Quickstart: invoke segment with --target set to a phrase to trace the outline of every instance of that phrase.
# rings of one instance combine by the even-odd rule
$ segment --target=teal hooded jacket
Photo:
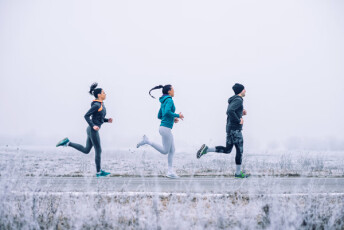
[[[161,105],[158,115],[158,119],[162,120],[161,121],[161,125],[159,126],[162,126],[173,129],[174,121],[175,118],[179,118],[179,114],[176,114],[175,111],[176,109],[173,101],[171,96],[167,95],[163,95],[163,96],[159,98]]]

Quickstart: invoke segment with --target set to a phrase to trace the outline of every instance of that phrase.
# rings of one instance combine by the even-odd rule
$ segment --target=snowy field
[[[5,175],[15,169],[15,176],[49,176],[88,177],[95,176],[94,150],[87,154],[81,153],[71,148],[6,147],[0,147],[0,169],[1,175]],[[344,152],[317,152],[303,151],[287,152],[244,153],[243,162],[243,170],[249,173],[253,176],[294,176],[317,177],[344,177]],[[114,150],[110,150],[104,149],[102,153],[102,169],[112,172],[111,176],[165,176],[167,168],[167,157],[158,153],[150,148],[144,146],[142,149]],[[196,159],[197,147],[194,152],[176,152],[174,159],[174,169],[181,176],[234,176],[235,166],[235,151],[230,154],[209,153],[200,159]]]
[[[167,168],[167,158],[147,148],[119,151],[104,149],[102,155],[102,168],[112,173],[110,178],[95,178],[94,152],[86,155],[69,148],[10,147],[2,146],[0,150],[0,229],[152,229],[344,229],[344,186],[332,192],[332,187],[322,187],[319,193],[319,184],[306,184],[302,193],[286,191],[275,181],[280,178],[317,180],[344,179],[344,152],[279,152],[245,153],[243,162],[244,170],[253,176],[248,179],[239,181],[233,178],[235,165],[234,154],[227,155],[213,153],[196,160],[195,152],[176,152],[174,164],[176,172],[183,177],[179,180],[203,178],[214,179],[216,190],[206,192],[192,188],[187,188],[183,191],[173,192],[160,191],[148,192],[127,189],[112,191],[108,180],[139,178],[148,178],[162,180]],[[75,180],[83,185],[76,189],[69,183],[65,184],[65,191],[56,185],[60,178],[70,181]],[[45,183],[50,183],[47,191],[42,188]],[[223,178],[227,178],[229,184],[222,184]],[[298,189],[303,185],[299,183],[295,185]],[[168,183],[178,183],[177,179]],[[236,186],[226,190],[226,186]]]

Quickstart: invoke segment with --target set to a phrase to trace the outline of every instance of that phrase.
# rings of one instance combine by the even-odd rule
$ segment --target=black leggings
[[[95,131],[94,129],[89,126],[88,127],[86,131],[87,131],[87,136],[86,147],[82,146],[82,145],[70,142],[69,145],[69,146],[74,148],[86,154],[88,154],[91,150],[92,147],[94,147],[95,151],[95,160],[96,168],[97,172],[100,172],[101,168],[101,153],[102,151],[100,142],[99,131]]]
[[[243,138],[241,130],[231,130],[230,133],[227,133],[226,143],[226,147],[222,146],[216,146],[216,150],[215,151],[219,153],[223,153],[227,154],[231,153],[234,145],[236,149],[236,158],[235,156],[236,165],[241,165],[242,161],[243,149]]]

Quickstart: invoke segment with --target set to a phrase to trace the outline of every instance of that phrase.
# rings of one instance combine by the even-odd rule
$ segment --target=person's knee
[[[232,149],[230,148],[225,148],[224,151],[224,153],[228,154],[231,153]]]
[[[223,153],[228,154],[230,154],[232,151],[233,147],[226,147],[225,149],[224,147]]]
[[[169,153],[169,149],[171,148],[167,147],[165,146],[167,145],[163,145],[163,148],[161,149],[162,151],[160,152],[164,155],[167,155]]]
[[[91,150],[91,148],[86,148],[84,152],[85,154],[89,154]]]

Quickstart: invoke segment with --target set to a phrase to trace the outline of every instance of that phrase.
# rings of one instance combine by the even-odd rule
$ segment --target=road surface
[[[7,186],[8,189],[14,192],[104,192],[156,192],[179,193],[210,193],[223,194],[237,192],[245,194],[320,194],[337,193],[344,194],[344,178],[314,178],[294,177],[290,178],[272,177],[253,177],[245,179],[239,179],[224,177],[184,177],[177,179],[171,179],[160,177],[109,177],[105,178],[87,177],[35,177],[13,178],[6,178],[0,177],[0,187]]]

